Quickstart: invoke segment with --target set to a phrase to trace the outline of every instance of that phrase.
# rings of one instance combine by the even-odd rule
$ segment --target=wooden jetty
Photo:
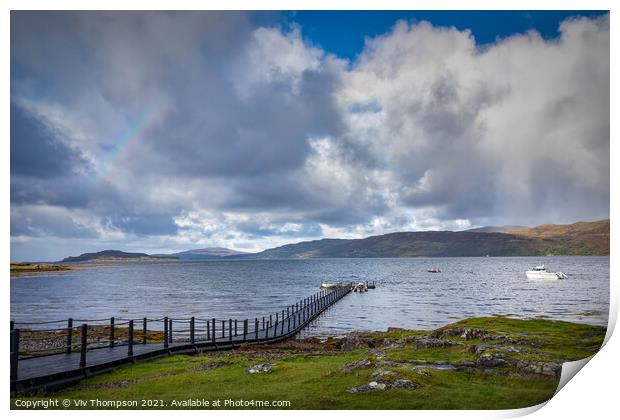
[[[153,319],[144,318],[139,320],[112,318],[104,320],[66,320],[66,327],[46,329],[31,329],[36,326],[54,325],[62,321],[52,321],[40,323],[22,323],[11,321],[10,360],[11,394],[32,392],[40,389],[51,390],[72,384],[88,376],[109,371],[120,365],[146,359],[168,355],[232,349],[246,343],[268,344],[292,337],[328,308],[352,291],[352,284],[343,284],[336,287],[321,291],[266,317],[240,320],[191,317],[180,319],[167,318]],[[19,341],[34,333],[40,334],[49,333],[61,336],[61,346],[43,348],[27,353]],[[149,343],[149,325],[163,328],[162,341]],[[102,341],[100,332],[103,327],[110,337]]]

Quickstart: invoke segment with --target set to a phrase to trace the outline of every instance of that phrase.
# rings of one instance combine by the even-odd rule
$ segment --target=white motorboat
[[[534,280],[550,280],[565,279],[566,275],[561,272],[548,272],[544,265],[545,264],[536,266],[530,270],[526,271],[526,278]]]
[[[367,291],[368,289],[367,285],[363,283],[359,282],[356,286],[353,286],[353,291],[356,292],[362,293]]]

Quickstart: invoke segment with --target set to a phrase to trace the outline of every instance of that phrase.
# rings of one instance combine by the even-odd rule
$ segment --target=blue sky
[[[30,12],[11,12],[11,260],[55,260],[71,255],[107,249],[156,253],[217,246],[252,252],[293,242],[329,237],[356,238],[396,231],[429,230],[460,230],[484,225],[562,223],[609,218],[609,15],[604,12],[417,12],[413,11],[333,12]]]
[[[285,13],[283,18],[285,22],[295,22],[303,28],[305,38],[324,49],[341,57],[353,59],[363,50],[365,37],[372,37],[385,33],[399,20],[406,20],[412,22],[427,21],[437,26],[455,27],[460,30],[467,29],[471,31],[478,45],[492,43],[499,39],[516,34],[524,33],[530,30],[536,30],[546,39],[559,37],[559,25],[565,18],[583,16],[599,16],[608,12],[605,11],[536,10],[530,11],[439,11],[388,11],[323,11],[311,10]]]

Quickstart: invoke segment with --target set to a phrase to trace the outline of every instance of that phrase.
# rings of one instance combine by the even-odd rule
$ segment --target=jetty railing
[[[98,351],[100,357],[107,348],[105,364],[127,359],[131,362],[137,349],[143,358],[151,352],[161,354],[161,350],[169,351],[204,348],[216,349],[236,347],[244,343],[265,343],[277,341],[294,335],[325,310],[351,291],[353,284],[344,284],[334,288],[320,291],[280,310],[258,318],[228,319],[196,317],[178,318],[169,317],[136,319],[113,317],[101,319],[73,319],[38,322],[10,322],[11,383],[20,380],[20,365],[25,363],[36,367],[38,360],[65,354],[62,362],[67,364],[67,371],[90,366],[88,353]],[[41,371],[42,377],[47,372]],[[99,356],[97,363],[102,362]]]

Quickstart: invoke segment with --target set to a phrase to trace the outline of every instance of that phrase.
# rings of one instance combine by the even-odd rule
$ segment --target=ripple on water
[[[555,319],[575,320],[577,316],[592,324],[607,325],[609,290],[609,257],[529,257],[496,258],[335,259],[280,261],[222,261],[127,264],[61,274],[57,273],[11,279],[11,315],[13,320],[28,321],[74,318],[79,319],[98,319],[123,314],[123,318],[162,317],[168,315],[225,318],[232,316],[251,319],[272,313],[316,292],[322,280],[377,281],[377,288],[366,293],[348,296],[316,320],[310,331],[346,332],[353,330],[384,330],[389,326],[429,329],[466,317],[504,315],[520,317],[545,316]],[[526,281],[524,270],[542,262],[553,270],[571,273],[567,280],[539,283]],[[438,266],[442,271],[441,277],[426,272],[431,266]]]

